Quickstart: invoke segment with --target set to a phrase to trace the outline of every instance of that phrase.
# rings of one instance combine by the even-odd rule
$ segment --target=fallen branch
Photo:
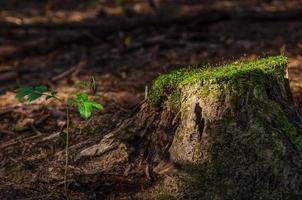
[[[181,15],[177,15],[170,17],[158,17],[146,15],[138,15],[137,18],[139,19],[134,19],[120,18],[115,20],[111,20],[109,23],[96,19],[94,23],[88,22],[84,22],[76,23],[78,22],[68,23],[52,23],[18,24],[4,21],[0,22],[0,26],[2,31],[13,30],[31,30],[62,31],[66,30],[81,31],[88,31],[94,33],[107,32],[111,32],[114,30],[128,30],[135,27],[139,26],[166,25],[164,24],[183,22],[194,19],[202,20],[205,24],[206,22],[212,23],[213,19],[217,20],[239,20],[266,21],[273,21],[277,20],[279,21],[298,20],[302,19],[302,9],[288,9],[290,10],[272,11],[261,11],[247,10],[243,11],[225,10],[209,10],[196,13],[192,14],[190,13],[186,13]]]
[[[19,76],[18,75],[15,71],[11,71],[7,72],[3,72],[1,75],[0,73],[0,82],[3,82],[15,79]]]
[[[78,43],[90,41],[95,42],[99,38],[103,38],[112,35],[113,33],[126,32],[138,28],[157,26],[157,27],[170,25],[171,24],[185,24],[197,19],[199,24],[204,24],[204,25],[213,23],[229,18],[222,12],[217,12],[207,12],[184,16],[178,16],[162,18],[147,16],[142,16],[135,19],[124,19],[116,20],[105,23],[83,24],[84,23],[72,24],[41,24],[19,25],[0,22],[0,28],[1,32],[12,32],[18,30],[31,30],[35,33],[45,31],[45,37],[38,40],[28,42],[20,46],[10,46],[10,50],[2,54],[0,50],[0,60],[12,58],[26,54],[33,51],[38,52],[39,54],[48,52],[59,45],[65,45],[73,43]],[[53,32],[50,38],[49,37],[51,31]],[[26,34],[31,34],[31,31]]]
[[[60,80],[68,76],[72,75],[72,76],[74,80],[77,75],[81,70],[87,63],[86,57],[84,56],[82,56],[82,58],[79,63],[74,66],[71,68],[67,70],[62,73],[55,76],[51,79],[51,82],[55,82]]]

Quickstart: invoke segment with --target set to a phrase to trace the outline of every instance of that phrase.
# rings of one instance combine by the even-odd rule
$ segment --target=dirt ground
[[[95,112],[93,117],[87,121],[81,120],[76,111],[71,110],[70,163],[70,199],[135,199],[134,194],[148,187],[150,180],[140,169],[132,169],[125,174],[126,169],[117,167],[114,172],[101,169],[104,178],[100,184],[92,180],[86,184],[78,183],[76,177],[77,171],[82,171],[89,168],[89,161],[81,162],[76,161],[77,153],[88,146],[97,143],[102,137],[110,132],[144,100],[146,86],[149,89],[152,81],[158,74],[174,69],[190,66],[194,67],[214,63],[222,63],[244,58],[254,58],[269,55],[285,54],[289,58],[288,75],[294,98],[298,106],[302,107],[302,5],[299,0],[283,1],[268,0],[264,1],[203,1],[197,4],[192,1],[182,1],[178,4],[166,3],[159,4],[156,11],[149,6],[146,1],[128,1],[122,8],[109,1],[45,1],[29,0],[25,1],[0,1],[0,199],[65,199],[63,191],[64,152],[65,142],[65,111],[62,105],[54,101],[33,103],[24,105],[15,100],[14,91],[18,86],[45,84],[58,91],[62,99],[78,89],[76,82],[94,76],[97,81],[97,92],[94,99],[106,106],[102,112]]]

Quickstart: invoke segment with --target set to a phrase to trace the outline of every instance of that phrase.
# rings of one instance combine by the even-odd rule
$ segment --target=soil
[[[132,195],[148,187],[152,182],[144,170],[145,165],[140,169],[126,169],[117,163],[115,172],[103,170],[105,175],[100,183],[91,181],[79,186],[75,178],[78,170],[89,169],[90,163],[84,160],[77,161],[76,157],[79,151],[98,142],[107,134],[116,128],[121,121],[131,115],[144,100],[146,88],[150,88],[153,79],[158,75],[174,69],[190,66],[195,67],[207,64],[228,62],[245,57],[253,58],[271,55],[285,54],[289,58],[288,73],[291,88],[296,104],[302,108],[302,29],[301,16],[296,14],[302,6],[299,0],[285,1],[270,0],[266,1],[213,1],[198,3],[182,1],[176,6],[172,6],[168,3],[158,5],[159,11],[152,10],[145,1],[128,1],[123,9],[110,2],[100,3],[96,1],[45,1],[29,0],[25,2],[17,1],[0,2],[0,158],[0,199],[65,199],[63,188],[65,133],[65,113],[64,106],[54,101],[43,101],[25,105],[15,100],[14,90],[22,85],[32,85],[45,84],[58,91],[61,98],[67,98],[67,94],[78,90],[77,81],[88,79],[93,75],[97,81],[97,91],[94,99],[106,106],[102,112],[95,112],[90,120],[82,121],[76,110],[71,110],[70,162],[70,199],[133,199]],[[181,20],[183,16],[194,13],[199,17]],[[108,31],[104,34],[102,29],[97,31],[94,27],[101,27],[105,24]],[[142,17],[146,17],[146,23],[137,23]],[[71,24],[73,28],[62,28],[65,24]],[[176,20],[163,21],[174,15]],[[220,16],[215,20],[208,20],[214,16]],[[88,24],[90,28],[77,28]],[[44,24],[49,25],[45,28],[38,28]],[[17,25],[24,28],[13,28]],[[231,17],[224,13],[232,13]],[[125,26],[132,23],[137,25]]]

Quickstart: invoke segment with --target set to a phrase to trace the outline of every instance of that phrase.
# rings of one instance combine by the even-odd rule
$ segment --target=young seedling
[[[30,103],[43,97],[47,100],[52,99],[56,100],[60,102],[65,106],[66,112],[66,132],[65,155],[65,163],[64,184],[64,188],[66,197],[68,198],[68,187],[67,183],[68,165],[68,156],[69,134],[69,107],[76,107],[80,115],[84,120],[88,120],[91,117],[93,109],[102,111],[104,109],[103,105],[90,99],[88,94],[84,91],[82,91],[75,93],[70,96],[68,96],[67,101],[65,101],[57,96],[57,91],[48,91],[48,87],[44,85],[39,86],[27,86],[21,87],[16,90],[16,99],[22,102]],[[91,77],[89,81],[80,81],[79,84],[83,86],[88,87],[92,90],[93,94],[97,93],[96,92],[96,82],[94,78],[95,77]]]

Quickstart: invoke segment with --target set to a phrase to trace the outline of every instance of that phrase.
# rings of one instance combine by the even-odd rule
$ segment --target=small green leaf
[[[103,105],[98,103],[94,101],[89,100],[89,99],[88,95],[84,92],[79,92],[81,93],[76,93],[74,97],[68,101],[68,104],[73,107],[77,107],[80,114],[82,118],[86,120],[91,117],[93,109],[101,110],[103,109]]]
[[[15,98],[20,101],[21,100],[26,96],[32,93],[33,92],[33,88],[32,87],[24,86],[26,87],[21,87],[17,90],[17,94],[16,94]]]
[[[97,109],[98,110],[103,110],[104,108],[102,104],[92,101],[90,101],[90,102],[92,106],[93,107]]]
[[[42,96],[44,95],[40,93],[32,93],[28,96],[27,101],[30,102],[31,102],[37,99]]]
[[[89,102],[83,102],[83,103],[79,105],[79,110],[81,117],[85,119],[86,120],[91,116],[92,112],[92,104]]]
[[[42,85],[38,86],[37,87],[36,85],[35,90],[41,93],[45,93],[43,92],[47,91],[48,88],[46,87],[48,86]]]
[[[80,92],[82,93],[77,93],[76,96],[76,101],[81,102],[88,101],[88,95],[86,93]]]

